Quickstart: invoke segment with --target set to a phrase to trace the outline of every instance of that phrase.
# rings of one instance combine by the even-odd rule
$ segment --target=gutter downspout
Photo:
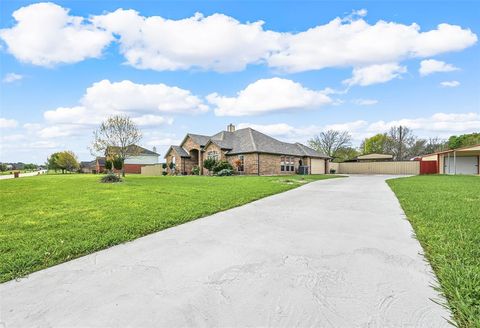
[[[448,173],[446,174],[451,174],[451,164],[450,157],[450,153],[448,153]],[[446,167],[446,165],[443,166]]]
[[[257,175],[260,176],[260,153],[257,153]]]

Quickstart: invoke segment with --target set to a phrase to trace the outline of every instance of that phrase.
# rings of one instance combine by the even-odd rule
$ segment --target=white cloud
[[[212,104],[216,106],[215,113],[218,116],[236,116],[255,115],[288,110],[298,110],[315,108],[332,103],[332,99],[326,95],[324,91],[316,91],[305,88],[299,83],[287,79],[279,78],[272,78],[270,79],[260,79],[250,84],[244,89],[238,92],[235,97],[222,96],[216,93],[211,94],[207,96],[207,100]]]
[[[148,115],[144,115],[134,118],[133,119],[133,120],[137,125],[142,126],[157,126],[166,124],[170,125],[174,122],[172,118],[166,118],[162,116],[156,115],[146,114]]]
[[[279,48],[278,40],[281,34],[263,30],[262,21],[244,24],[233,18],[222,14],[215,14],[206,17],[199,13],[191,17],[177,20],[166,19],[159,16],[144,17],[134,10],[127,10],[119,9],[114,12],[103,15],[95,16],[93,20],[95,24],[108,30],[119,36],[120,50],[130,65],[142,69],[167,70],[182,70],[192,68],[208,69],[222,72],[243,70],[248,64],[261,62],[273,51]]]
[[[241,123],[237,125],[237,129],[250,128],[254,129],[261,132],[271,136],[286,136],[298,132],[295,128],[286,123],[270,124],[259,124],[245,123]]]
[[[325,126],[323,130],[328,130],[347,131],[355,131],[359,129],[363,128],[368,125],[368,122],[363,120],[357,120],[357,121],[342,123],[330,124]]]
[[[364,86],[372,85],[373,84],[384,83],[400,76],[407,71],[406,66],[401,66],[396,63],[388,63],[386,64],[378,64],[362,67],[354,68],[353,70],[352,77],[343,81],[343,83],[349,86],[357,85]]]
[[[458,70],[458,68],[450,64],[445,63],[445,62],[432,59],[427,59],[429,60],[422,60],[420,64],[420,68],[419,71],[420,75],[424,76],[437,72],[448,72]]]
[[[72,107],[61,107],[44,113],[44,118],[50,123],[97,124],[109,116],[115,114],[128,114],[140,125],[163,124],[171,124],[171,118],[166,118],[158,115],[158,113],[188,113],[193,114],[205,112],[209,109],[197,96],[192,95],[190,91],[176,87],[168,86],[164,84],[139,84],[126,80],[119,82],[111,82],[107,79],[95,83],[87,89],[78,106]]]
[[[320,25],[296,34],[287,33],[283,35],[283,46],[282,50],[273,54],[268,60],[269,66],[278,68],[290,72],[296,72],[333,67],[360,67],[379,64],[399,62],[407,58],[426,57],[448,52],[459,51],[471,46],[477,42],[477,37],[470,29],[463,29],[459,26],[446,24],[437,25],[437,29],[424,32],[420,32],[420,26],[416,24],[406,25],[393,22],[379,21],[372,25],[361,19],[352,19],[349,15],[346,19],[337,18],[324,25]]]
[[[460,83],[459,81],[452,80],[454,81],[444,81],[439,84],[443,87],[457,87],[461,84]]]
[[[89,58],[101,56],[103,50],[113,39],[111,33],[98,28],[94,26],[82,17],[69,15],[67,9],[52,3],[37,3],[20,8],[12,14],[17,24],[11,28],[0,30],[0,37],[5,41],[9,52],[15,56],[20,61],[42,66],[51,66],[61,63],[74,63]]]
[[[18,123],[16,120],[12,119],[0,118],[0,128],[13,128],[17,127]]]
[[[378,100],[374,99],[355,99],[351,102],[357,105],[364,106],[369,106],[374,105],[378,103]]]
[[[381,21],[371,24],[362,19],[368,12],[364,9],[355,11],[343,18],[336,18],[325,24],[316,26],[302,32],[281,32],[264,29],[262,21],[250,22],[241,22],[232,17],[219,13],[207,16],[197,13],[191,17],[179,19],[167,19],[160,16],[142,16],[134,10],[121,9],[88,18],[70,15],[69,10],[52,3],[38,3],[23,7],[14,12],[13,16],[17,23],[13,27],[0,30],[0,37],[7,43],[8,51],[21,61],[49,67],[59,63],[73,63],[89,58],[100,57],[104,49],[114,40],[118,41],[120,50],[128,64],[140,69],[170,70],[202,69],[222,72],[244,70],[248,64],[266,63],[271,67],[290,72],[296,72],[321,69],[328,67],[361,67],[389,63],[397,63],[409,58],[424,58],[448,52],[459,51],[471,46],[477,42],[477,37],[471,30],[444,23],[429,31],[420,31],[420,25]]]
[[[23,76],[19,74],[15,73],[7,73],[4,77],[2,81],[2,82],[7,83],[11,83],[23,79]]]
[[[469,133],[480,130],[480,114],[472,112],[470,113],[436,113],[428,117],[412,118],[406,118],[397,120],[387,121],[382,120],[373,122],[361,121],[348,122],[344,123],[328,125],[324,129],[346,130],[353,134],[354,139],[358,141],[378,133],[388,132],[389,129],[394,126],[402,125],[412,129],[416,135],[423,137],[434,136],[447,137],[453,134]]]
[[[378,133],[388,132],[391,127],[401,125],[406,126],[412,129],[415,135],[422,137],[440,137],[445,138],[455,134],[460,134],[474,132],[480,130],[480,113],[472,113],[436,113],[428,117],[412,118],[406,118],[397,120],[385,121],[375,121],[371,122],[364,120],[359,120],[348,122],[344,122],[322,125],[314,125],[299,127],[292,126],[286,123],[264,124],[241,123],[237,125],[239,128],[250,127],[259,131],[289,142],[307,142],[309,139],[323,131],[331,130],[348,131],[352,136],[353,140],[358,143],[365,138],[370,137]]]

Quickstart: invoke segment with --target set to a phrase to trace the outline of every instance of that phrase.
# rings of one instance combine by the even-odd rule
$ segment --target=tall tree
[[[429,154],[448,149],[447,148],[447,143],[445,140],[438,137],[434,137],[428,139],[425,146],[425,154]]]
[[[51,155],[48,162],[52,161],[52,164],[55,169],[61,169],[64,174],[66,170],[67,171],[71,172],[79,168],[79,164],[77,158],[77,156],[71,151],[61,151],[63,152],[58,152]]]
[[[336,158],[332,161],[337,162],[342,162],[356,158],[359,154],[360,154],[358,150],[352,147],[341,147],[343,148],[339,148],[336,154]]]
[[[388,134],[389,140],[389,147],[388,145],[389,150],[393,155],[395,160],[406,160],[411,155],[408,150],[415,144],[416,138],[410,129],[404,126],[395,126],[390,129]]]
[[[473,133],[469,134],[465,134],[458,136],[455,135],[450,137],[448,140],[448,149],[452,149],[470,146],[478,144],[480,144],[480,133]]]
[[[363,154],[369,154],[376,153],[383,154],[388,152],[389,140],[390,142],[388,135],[385,133],[380,133],[368,138],[364,139],[360,147]]]
[[[48,170],[54,170],[55,172],[59,169],[60,169],[57,163],[59,152],[56,152],[52,154],[47,158],[46,165]]]
[[[124,164],[125,160],[131,156],[134,156],[140,153],[140,149],[135,145],[141,140],[142,135],[136,124],[127,116],[119,115],[115,115],[110,117],[100,125],[100,126],[94,133],[94,139],[92,143],[92,147],[93,152],[102,153],[108,158],[118,158],[122,164],[122,176],[125,176],[125,171]]]
[[[351,144],[351,138],[350,134],[346,131],[328,130],[329,131],[322,132],[318,135],[309,140],[308,143],[312,148],[329,156],[335,158],[338,156],[338,151],[343,148],[349,147]]]

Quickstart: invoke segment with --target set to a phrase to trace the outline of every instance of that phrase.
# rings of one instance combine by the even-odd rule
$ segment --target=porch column
[[[203,152],[200,150],[198,150],[198,166],[200,170],[200,171],[199,175],[203,175],[203,159],[202,161],[203,156]]]
[[[456,151],[454,151],[454,173],[456,176]]]

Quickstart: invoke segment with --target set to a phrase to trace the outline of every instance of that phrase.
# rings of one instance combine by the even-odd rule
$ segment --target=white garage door
[[[444,172],[447,174],[478,174],[478,158],[475,156],[462,157],[458,157],[454,160],[453,156],[448,157],[448,156],[444,158]]]
[[[311,161],[311,174],[325,174],[325,160],[323,159],[316,159],[312,158]]]

